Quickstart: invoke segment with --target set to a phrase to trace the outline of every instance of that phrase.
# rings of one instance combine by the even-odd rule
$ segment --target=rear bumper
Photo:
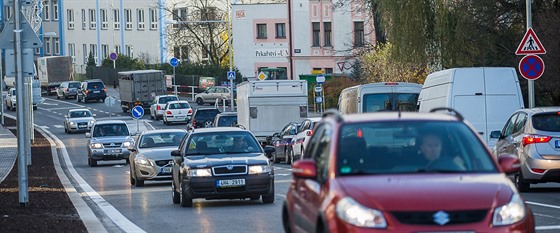
[[[533,182],[560,182],[560,160],[555,160],[539,159],[528,157],[523,164],[522,169],[524,179],[529,180]],[[531,168],[538,169],[545,169],[545,173],[537,173],[532,171]]]

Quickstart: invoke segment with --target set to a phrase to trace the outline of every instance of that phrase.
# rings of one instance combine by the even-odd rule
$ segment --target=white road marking
[[[535,227],[535,230],[555,230],[560,229],[560,225],[553,225],[551,226],[539,226]]]
[[[526,201],[527,204],[540,206],[549,208],[560,209],[560,206],[545,204],[534,202]]]
[[[64,126],[60,125],[53,125],[53,127],[58,128],[64,128]]]
[[[52,103],[43,102],[42,104],[44,105],[57,106],[58,106],[58,104]]]

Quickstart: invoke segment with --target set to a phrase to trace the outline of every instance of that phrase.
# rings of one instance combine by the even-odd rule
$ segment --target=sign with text
[[[285,57],[289,56],[289,52],[288,49],[280,48],[276,48],[278,49],[255,49],[255,57]]]

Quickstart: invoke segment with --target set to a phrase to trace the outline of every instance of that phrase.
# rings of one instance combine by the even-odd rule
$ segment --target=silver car
[[[187,131],[183,129],[164,129],[162,130],[156,130],[144,131],[138,138],[137,143],[129,148],[131,152],[129,159],[130,163],[130,184],[139,187],[143,186],[145,180],[171,180],[172,162],[171,151],[177,150],[182,140],[187,133]]]
[[[67,99],[71,97],[76,99],[78,87],[79,88],[80,88],[81,82],[77,81],[69,81],[61,83],[56,89],[56,93],[58,99],[62,98]]]
[[[515,175],[515,183],[520,191],[529,191],[531,184],[550,182],[560,182],[560,107],[544,107],[540,108],[521,109],[514,112],[505,125],[501,132],[497,131],[491,132],[491,138],[497,138],[498,140],[494,148],[494,155],[497,156],[508,153],[517,155],[521,162],[521,169],[519,173]]]
[[[96,167],[99,160],[126,160],[127,164],[129,163],[130,150],[129,152],[128,147],[134,144],[133,134],[131,134],[125,121],[119,120],[104,120],[102,121],[97,121],[92,128],[90,132],[86,133],[86,138],[92,138],[87,142],[88,156],[88,165],[92,167]]]
[[[70,109],[65,116],[64,125],[64,132],[70,134],[74,132],[85,131],[90,131],[95,122],[94,118],[96,115],[91,113],[89,109]]]
[[[150,110],[150,118],[153,119],[158,120],[162,118],[163,118],[164,112],[164,108],[168,102],[173,101],[177,101],[179,100],[178,96],[174,95],[160,95],[155,97],[153,102],[151,103]]]
[[[201,106],[205,104],[205,103],[214,104],[216,101],[216,99],[219,99],[219,105],[223,104],[220,102],[224,99],[226,100],[226,104],[229,104],[230,96],[229,88],[227,87],[218,86],[214,86],[203,92],[196,95],[195,98],[196,103]]]

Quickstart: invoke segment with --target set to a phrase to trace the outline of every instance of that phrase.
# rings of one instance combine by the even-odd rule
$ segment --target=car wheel
[[[192,207],[193,203],[193,201],[191,197],[186,193],[186,188],[185,190],[184,185],[181,181],[180,192],[180,203],[181,207]]]
[[[151,113],[150,115],[150,119],[152,119],[153,121],[154,117]]]
[[[292,149],[291,152],[290,151],[289,156],[286,157],[286,163],[289,164],[293,164],[294,160],[294,153]]]
[[[274,188],[274,184],[272,184],[271,189],[271,193],[273,194],[263,195],[262,196],[262,202],[265,204],[269,204],[274,202],[275,196]]]
[[[38,106],[33,106],[33,110],[37,110]]]
[[[521,171],[519,173],[515,175],[515,184],[518,189],[519,192],[528,192],[530,189],[530,182],[529,182],[526,180],[524,178]]]
[[[284,230],[284,232],[289,233],[291,233],[291,223],[287,206],[288,205],[284,203],[284,205],[282,211],[282,222]]]
[[[126,158],[125,160],[126,164],[130,164],[130,162],[129,158]]]
[[[204,125],[205,128],[208,128],[212,127],[212,122],[210,121],[206,121]]]
[[[276,152],[273,152],[272,155],[272,159],[273,163],[279,163],[280,161],[280,159],[278,157]]]
[[[255,200],[259,200],[260,198],[260,196],[252,196],[254,197],[250,197],[250,200],[254,201]]]
[[[94,159],[90,157],[88,157],[88,165],[91,167],[96,167],[97,165],[97,160]]]
[[[131,165],[130,167],[130,171],[129,175],[130,183],[131,185],[135,185],[135,180],[132,175],[133,172],[132,167]]]
[[[175,183],[172,179],[172,199],[174,204],[179,204],[180,202],[180,193],[176,191],[176,188]]]
[[[56,95],[57,99],[60,99],[60,95],[59,97],[58,92]]]
[[[137,178],[136,176],[135,183],[135,187],[143,187],[144,185],[144,180],[137,179]]]
[[[63,93],[63,96],[66,101],[68,98],[68,96],[67,95]]]
[[[202,106],[203,105],[204,105],[203,99],[199,97],[200,98],[197,98],[196,102],[197,104]]]

